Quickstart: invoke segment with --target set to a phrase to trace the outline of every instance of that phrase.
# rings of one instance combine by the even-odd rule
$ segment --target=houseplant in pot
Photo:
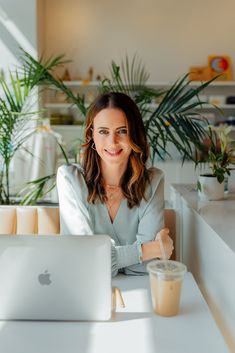
[[[226,176],[229,176],[232,169],[235,164],[235,140],[231,139],[229,135],[231,131],[231,126],[224,125],[217,127],[209,125],[207,132],[207,137],[202,148],[201,148],[203,152],[199,153],[196,163],[207,167],[208,171],[200,175],[199,178],[198,185],[199,197],[204,200],[221,200],[224,196],[224,181]]]

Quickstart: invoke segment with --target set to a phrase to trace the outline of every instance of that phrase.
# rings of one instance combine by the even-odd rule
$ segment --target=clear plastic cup
[[[148,263],[147,268],[150,278],[151,295],[152,299],[153,308],[155,313],[162,316],[174,316],[178,314],[180,302],[181,290],[184,275],[187,269],[184,264],[176,261],[168,260],[155,260]]]

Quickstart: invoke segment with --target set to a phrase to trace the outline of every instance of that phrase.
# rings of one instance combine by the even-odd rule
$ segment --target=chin
[[[128,161],[129,156],[125,157],[126,156],[111,157],[107,157],[107,155],[102,157],[101,157],[106,164],[110,164],[114,165],[121,164],[126,164]]]
[[[126,162],[125,158],[124,160],[119,158],[106,158],[104,159],[105,163],[110,164],[114,164],[112,165],[118,164],[122,164]]]

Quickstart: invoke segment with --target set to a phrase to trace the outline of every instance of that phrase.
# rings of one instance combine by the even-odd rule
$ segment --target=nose
[[[116,144],[118,140],[118,137],[116,133],[115,132],[111,132],[109,135],[109,143],[112,144]]]

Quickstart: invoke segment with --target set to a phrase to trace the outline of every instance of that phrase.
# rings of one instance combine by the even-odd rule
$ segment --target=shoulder
[[[83,169],[80,164],[75,164],[69,164],[63,165],[58,168],[57,173],[59,175],[69,176],[81,174],[83,175]]]
[[[164,183],[164,172],[161,170],[155,167],[152,167],[148,169],[149,177],[149,183],[147,184],[146,191],[146,195],[147,199],[150,199],[155,193],[162,192],[161,188],[162,190]]]
[[[159,185],[157,184],[161,183],[159,182],[164,180],[164,172],[162,170],[155,167],[152,167],[148,169],[149,177],[151,186],[154,187],[154,185]]]
[[[73,185],[79,186],[83,189],[86,188],[86,183],[84,177],[84,172],[82,166],[79,164],[74,164],[69,164],[60,166],[57,171],[57,182],[61,181],[60,180],[66,181]]]

